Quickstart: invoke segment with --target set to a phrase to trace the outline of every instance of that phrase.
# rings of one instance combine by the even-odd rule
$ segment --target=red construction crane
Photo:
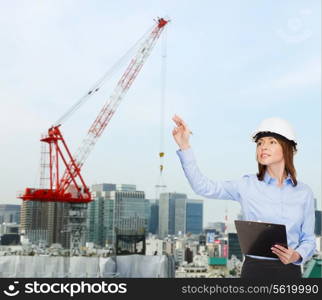
[[[92,200],[90,191],[81,174],[81,169],[86,159],[117,109],[121,101],[131,86],[152,50],[154,46],[165,26],[169,21],[159,17],[156,25],[141,45],[136,54],[129,64],[110,97],[100,112],[90,128],[81,146],[75,156],[72,155],[62,134],[60,128],[61,124],[57,124],[49,128],[47,135],[41,139],[41,142],[48,144],[49,151],[42,154],[48,157],[41,158],[49,163],[43,164],[44,168],[49,168],[49,187],[45,188],[26,188],[24,193],[18,197],[24,200],[52,202],[87,203]],[[100,82],[89,91],[86,96],[90,96],[100,90]],[[60,165],[65,167],[61,174]]]

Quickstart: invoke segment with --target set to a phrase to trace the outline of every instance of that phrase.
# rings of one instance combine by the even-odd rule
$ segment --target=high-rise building
[[[133,231],[140,231],[144,230],[147,233],[148,229],[147,203],[145,197],[145,193],[142,191],[126,191],[120,190],[110,192],[110,197],[114,200],[115,204],[114,221],[114,226],[118,229],[124,231],[130,230]]]
[[[48,237],[48,228],[47,224],[48,216],[48,209],[47,203],[35,201],[23,201],[21,208],[21,233],[27,237],[31,243],[37,244],[40,241],[47,241]]]
[[[231,259],[232,255],[235,255],[238,259],[242,261],[243,259],[243,255],[241,250],[237,233],[228,233],[228,258]]]
[[[154,201],[156,202],[150,202],[150,210],[149,227],[149,232],[153,234],[158,234],[159,218],[159,200]]]
[[[69,207],[69,203],[48,202],[34,201],[23,201],[21,209],[21,216],[20,220],[21,224],[21,233],[25,235],[29,240],[31,242],[35,244],[39,243],[40,241],[45,242],[49,246],[53,243],[60,243],[63,247],[68,248],[69,246],[69,236],[67,229]]]
[[[19,224],[20,222],[20,212],[21,206],[19,205],[4,204],[0,204],[0,224],[5,223],[15,223]]]
[[[189,233],[198,234],[202,233],[203,228],[203,201],[201,200],[197,200],[187,199],[186,206],[186,233]]]
[[[93,195],[93,201],[88,205],[87,222],[87,236],[86,240],[89,242],[93,242],[98,245],[103,246],[108,245],[113,246],[115,242],[115,230],[117,229],[123,232],[127,231],[148,232],[148,225],[149,203],[145,198],[145,193],[142,191],[137,191],[135,185],[121,184],[123,185],[107,184],[100,184],[92,187]]]
[[[315,213],[315,229],[314,231],[315,235],[320,236],[321,236],[322,226],[322,211],[316,210]]]
[[[174,193],[161,193],[159,201],[159,235],[162,239],[168,235],[173,235],[184,234],[186,231],[186,202],[187,198],[186,194]]]
[[[114,211],[114,201],[110,198],[108,192],[116,190],[116,184],[110,184],[105,183],[101,184],[96,184],[92,186],[92,197],[93,201],[88,204],[87,216],[87,220],[86,241],[94,243],[101,246],[105,246],[105,245],[108,240],[111,244],[113,240],[113,233]]]

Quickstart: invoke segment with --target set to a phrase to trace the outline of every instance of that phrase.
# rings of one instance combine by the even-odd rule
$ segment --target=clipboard
[[[276,244],[278,244],[288,249],[286,230],[285,225],[281,224],[268,223],[260,222],[248,221],[234,220],[237,231],[240,247],[244,255],[253,255],[267,257],[278,258],[278,256],[272,252],[271,247]]]

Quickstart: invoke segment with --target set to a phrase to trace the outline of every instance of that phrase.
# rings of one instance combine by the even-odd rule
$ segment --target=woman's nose
[[[267,149],[268,145],[267,147],[267,143],[263,142],[261,145],[261,148],[262,150]]]

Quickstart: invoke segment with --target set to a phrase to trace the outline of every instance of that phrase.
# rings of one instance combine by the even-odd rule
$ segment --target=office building
[[[19,205],[4,204],[0,204],[0,224],[5,223],[14,223],[19,224],[20,222],[20,212],[21,206]]]
[[[95,243],[97,245],[114,247],[115,239],[115,231],[116,229],[122,232],[130,231],[133,232],[143,232],[147,233],[148,229],[149,202],[145,197],[145,193],[142,191],[137,191],[135,185],[123,184],[118,185],[114,184],[100,184],[92,187],[93,194],[92,192],[93,201],[88,205],[87,220],[87,232],[86,241]]]
[[[186,203],[187,197],[185,194],[175,193],[161,193],[159,201],[159,237],[163,238],[169,235],[175,235],[184,234],[186,231]]]
[[[156,202],[150,202],[150,209],[149,226],[149,232],[156,235],[157,233],[158,235],[159,217],[159,200],[154,201]]]
[[[235,255],[238,259],[242,261],[243,259],[243,255],[241,250],[237,233],[228,233],[228,258],[231,259],[232,255]]]
[[[322,211],[316,210],[315,213],[315,228],[314,232],[316,236],[321,236],[322,226]]]
[[[23,201],[21,209],[21,215],[20,219],[21,225],[21,232],[31,243],[36,244],[41,242],[49,246],[54,243],[59,243],[65,248],[69,248],[69,234],[67,230],[69,207],[69,203],[50,202],[32,201]]]
[[[201,200],[197,200],[187,199],[186,206],[186,233],[198,234],[202,233],[203,228],[203,201]]]

